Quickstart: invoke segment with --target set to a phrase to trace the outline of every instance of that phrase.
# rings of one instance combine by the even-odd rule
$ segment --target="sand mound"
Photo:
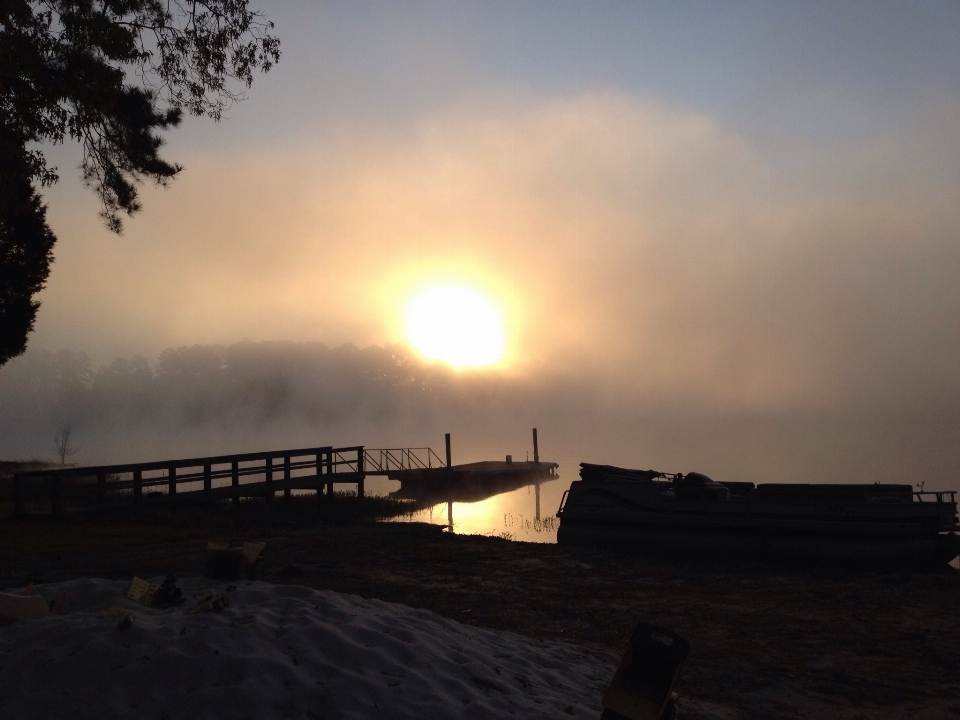
[[[595,659],[567,646],[538,642],[513,634],[468,627],[425,610],[291,585],[241,582],[229,593],[230,605],[219,613],[189,614],[186,610],[210,592],[224,593],[229,584],[200,579],[180,580],[187,601],[177,609],[149,609],[122,598],[127,583],[90,578],[34,588],[48,600],[66,590],[65,614],[0,627],[0,718],[134,718],[200,720],[204,718],[400,718],[599,717],[601,693],[612,675],[614,658]],[[117,620],[100,617],[104,609],[117,605],[129,608],[136,618],[130,630],[117,630]]]

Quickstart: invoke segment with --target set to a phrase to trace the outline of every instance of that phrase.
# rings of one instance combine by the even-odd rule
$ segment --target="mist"
[[[795,78],[775,92],[750,55],[751,83],[726,110],[694,93],[652,93],[632,82],[535,83],[465,82],[395,116],[364,111],[363,97],[351,112],[302,113],[279,134],[212,143],[186,133],[186,169],[169,190],[144,188],[144,209],[119,240],[99,228],[94,200],[63,183],[50,191],[50,219],[61,240],[28,354],[0,370],[0,455],[48,457],[57,426],[73,424],[83,463],[314,444],[441,445],[443,432],[454,433],[457,461],[525,455],[531,427],[539,427],[544,456],[560,462],[568,479],[579,461],[607,462],[753,481],[909,481],[956,488],[960,474],[960,203],[960,104],[947,92],[896,84],[897,112],[881,112],[883,94],[861,92],[855,81],[873,66],[840,63],[835,78]],[[472,287],[505,309],[507,357],[502,369],[460,373],[425,363],[406,347],[402,316],[411,296],[434,281]],[[254,117],[274,118],[273,108],[253,98]],[[304,74],[313,61],[304,44],[296,67]],[[353,85],[326,89],[348,104]],[[60,388],[71,372],[78,391]]]
[[[456,372],[443,366],[424,363],[403,346],[327,347],[320,343],[244,342],[232,345],[168,348],[153,363],[140,356],[118,359],[96,367],[84,353],[35,351],[11,364],[0,392],[1,457],[52,459],[56,430],[70,424],[78,464],[134,461],[322,445],[382,447],[431,446],[442,453],[443,433],[452,432],[455,463],[498,458],[507,453],[522,459],[531,449],[530,428],[538,426],[542,459],[561,462],[561,477],[573,479],[578,462],[592,461],[688,472],[695,469],[726,480],[795,481],[926,482],[928,487],[956,488],[960,407],[948,401],[922,408],[853,406],[839,412],[729,409],[707,402],[670,403],[654,397],[638,402],[611,397],[602,385],[567,375],[524,377],[473,371]]]

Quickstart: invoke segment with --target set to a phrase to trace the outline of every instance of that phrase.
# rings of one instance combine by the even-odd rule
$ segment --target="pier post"
[[[60,515],[61,509],[61,477],[57,474],[53,474],[51,477],[51,513],[54,517]]]
[[[450,469],[452,464],[451,459],[451,437],[450,433],[445,433],[446,459],[446,465],[447,469]]]
[[[22,516],[24,512],[24,499],[23,494],[24,490],[23,485],[23,477],[19,474],[14,474],[14,514],[18,517]]]
[[[133,470],[133,501],[134,505],[139,505],[142,497],[142,470]]]
[[[363,446],[357,447],[358,457],[357,462],[358,482],[357,497],[359,499],[364,497],[364,450]]]
[[[176,472],[176,466],[172,465],[168,469],[168,500],[171,506],[175,506],[177,489]]]
[[[273,499],[274,495],[273,484],[273,460],[272,456],[268,456],[265,461],[265,482],[267,490],[266,491],[266,501],[269,502]]]
[[[101,472],[97,476],[97,504],[103,504],[105,500],[105,496],[106,474]]]
[[[333,453],[332,448],[327,448],[326,453],[326,463],[327,467],[326,471],[327,477],[327,495],[328,499],[332,499],[334,496],[334,485],[332,480],[330,477],[333,472]]]
[[[321,480],[323,465],[323,452],[319,450],[316,454],[316,475],[317,479],[316,494],[316,499],[319,504],[322,500],[323,494],[323,484]]]
[[[535,427],[532,432],[533,438],[534,463],[539,464],[538,439],[537,430]]]
[[[285,455],[284,458],[284,497],[285,501],[289,502],[291,497],[291,491],[289,484],[291,477],[291,468],[290,466],[291,462],[290,455]]]
[[[209,463],[204,465],[203,489],[205,497],[209,497],[212,493],[212,467]]]
[[[239,508],[240,503],[239,484],[239,464],[237,460],[233,460],[232,463],[232,487],[233,503],[236,508]]]

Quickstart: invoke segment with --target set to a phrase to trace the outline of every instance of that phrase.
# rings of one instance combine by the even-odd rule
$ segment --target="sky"
[[[118,239],[100,225],[95,198],[78,181],[76,147],[53,150],[63,180],[45,194],[59,245],[28,355],[0,371],[0,393],[14,393],[13,380],[40,350],[85,352],[95,366],[139,354],[154,363],[165,348],[253,341],[381,346],[405,342],[404,310],[424,287],[445,283],[472,288],[502,309],[507,356],[494,371],[472,371],[457,382],[483,384],[491,374],[528,400],[527,411],[509,411],[519,425],[547,424],[576,458],[649,466],[661,461],[760,480],[771,468],[792,478],[834,479],[859,472],[888,481],[916,472],[954,488],[960,471],[960,3],[357,2],[263,3],[281,41],[283,58],[220,123],[193,118],[168,136],[166,155],[186,168],[169,189],[144,188],[144,207]],[[490,414],[477,413],[470,435],[497,437]],[[31,451],[33,440],[8,435],[0,454]]]

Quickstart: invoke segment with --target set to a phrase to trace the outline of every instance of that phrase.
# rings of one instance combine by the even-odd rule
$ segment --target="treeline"
[[[326,442],[368,442],[388,436],[423,437],[439,417],[491,408],[510,399],[509,381],[497,375],[458,374],[442,366],[424,363],[399,346],[358,348],[352,345],[331,348],[319,343],[243,342],[228,346],[202,345],[165,349],[153,365],[144,357],[119,358],[98,368],[84,352],[35,350],[5,367],[0,375],[0,431],[3,435],[3,456],[51,457],[53,437],[63,427],[70,426],[84,462],[99,461],[118,455],[118,446],[204,452],[241,445],[251,437],[286,444]]]
[[[960,407],[951,397],[923,408],[842,406],[835,412],[788,406],[765,412],[717,406],[697,397],[665,392],[662,397],[637,396],[608,378],[576,373],[546,375],[544,370],[522,376],[492,372],[457,372],[421,361],[401,346],[330,347],[317,343],[246,342],[225,346],[206,345],[166,349],[153,362],[134,356],[97,366],[82,352],[33,350],[0,368],[0,460],[54,460],[58,455],[54,439],[70,426],[71,461],[83,465],[326,445],[382,447],[430,446],[442,453],[444,432],[453,433],[455,463],[513,455],[522,459],[531,448],[530,428],[539,427],[541,456],[561,463],[564,478],[574,478],[579,461],[686,472],[695,470],[726,480],[816,482],[927,482],[930,487],[958,489]]]

